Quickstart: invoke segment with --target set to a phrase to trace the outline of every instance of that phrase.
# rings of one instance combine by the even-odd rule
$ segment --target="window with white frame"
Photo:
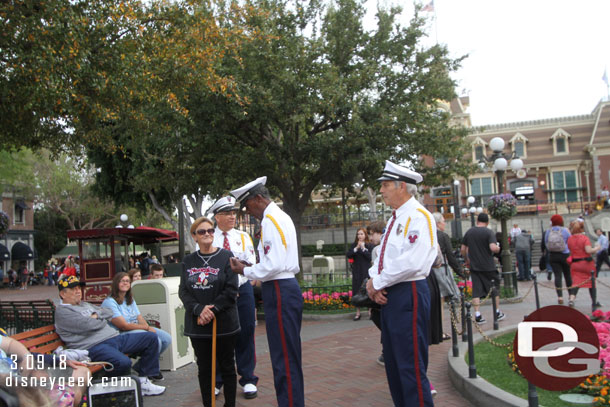
[[[551,140],[553,144],[554,155],[569,155],[569,140],[572,136],[567,132],[561,128],[557,129],[551,137]]]
[[[524,135],[520,133],[516,133],[509,141],[512,147],[512,150],[518,158],[527,158],[527,147],[526,147],[528,140]]]
[[[14,224],[24,224],[25,222],[25,213],[24,209],[21,205],[17,204],[15,204],[14,209],[14,215],[13,220],[14,218]]]
[[[485,196],[493,194],[493,183],[491,177],[486,177],[484,178],[475,178],[470,180],[470,195],[475,196]]]
[[[559,203],[568,202],[573,202],[578,201],[578,189],[576,171],[572,170],[566,171],[556,171],[552,172],[552,188],[554,201]]]
[[[486,148],[486,143],[484,140],[477,136],[473,142],[472,143],[472,152],[473,162],[478,162],[486,156],[485,152]]]

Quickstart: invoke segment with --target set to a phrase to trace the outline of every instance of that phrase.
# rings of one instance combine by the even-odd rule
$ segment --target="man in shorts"
[[[496,293],[499,293],[500,281],[500,276],[496,268],[495,262],[493,254],[500,252],[500,248],[497,242],[494,232],[488,228],[489,218],[485,212],[478,215],[476,227],[469,229],[466,233],[463,238],[461,249],[461,254],[469,265],[473,290],[473,298],[472,302],[474,307],[476,322],[480,324],[486,321],[479,311],[480,303],[480,298],[485,298],[491,290],[492,284],[492,279],[497,289]],[[499,307],[500,301],[499,294],[495,298],[496,303],[497,321],[501,320],[505,318],[505,314],[501,312]]]

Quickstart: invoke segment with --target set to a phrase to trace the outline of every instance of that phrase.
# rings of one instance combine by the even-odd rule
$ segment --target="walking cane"
[[[211,401],[211,407],[215,407],[215,395],[216,373],[216,344],[217,326],[217,322],[215,316],[213,319],[212,346],[212,358],[211,362],[212,364],[211,368],[212,378],[211,377],[212,385],[211,390],[212,394]]]

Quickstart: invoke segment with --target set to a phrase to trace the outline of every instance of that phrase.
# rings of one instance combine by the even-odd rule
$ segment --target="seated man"
[[[160,264],[151,264],[150,267],[150,279],[160,279],[164,277],[164,269],[162,265]]]
[[[81,282],[75,276],[71,276],[58,282],[59,294],[61,301],[55,312],[55,323],[56,331],[68,348],[88,350],[91,360],[110,362],[115,368],[108,373],[112,376],[127,375],[131,370],[131,359],[124,353],[141,355],[138,371],[140,378],[142,395],[159,395],[165,391],[165,387],[153,384],[147,377],[159,375],[159,353],[157,335],[153,332],[134,333],[127,335],[119,335],[118,331],[108,325],[108,321],[113,315],[111,310],[103,308],[81,301]]]

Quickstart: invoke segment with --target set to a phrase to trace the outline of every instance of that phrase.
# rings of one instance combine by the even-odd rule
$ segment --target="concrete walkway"
[[[352,314],[339,319],[316,321],[305,320],[302,327],[303,353],[303,364],[307,406],[368,406],[391,407],[392,403],[389,393],[384,368],[377,364],[376,360],[380,353],[379,332],[371,321],[365,318],[356,322],[351,320]],[[195,364],[191,364],[172,372],[164,372],[165,380],[159,383],[168,387],[166,393],[160,396],[144,398],[147,407],[173,407],[202,405],[199,391]],[[472,406],[453,387],[448,377],[448,365],[447,356],[452,341],[446,341],[439,345],[431,346],[428,376],[438,391],[435,404],[439,406]],[[268,353],[264,320],[256,328],[257,365],[256,374],[260,377],[258,398],[251,400],[244,399],[238,387],[237,406],[276,406],[271,366]],[[0,289],[0,298],[4,300],[45,299],[58,300],[57,287],[38,287],[34,286],[25,291]],[[501,309],[508,316],[500,325],[514,325],[535,309],[534,291],[532,290],[522,303],[502,304]],[[582,313],[591,313],[588,289],[581,289],[575,305]],[[541,306],[556,304],[556,295],[553,289],[540,287]],[[600,283],[599,300],[605,305],[602,309],[610,309],[610,289]],[[488,321],[482,328],[486,331],[492,330],[491,305],[486,305],[481,308]],[[520,295],[525,294],[532,283],[523,281],[519,285]],[[610,286],[610,276],[602,271],[600,278],[602,282]],[[450,332],[448,313],[445,309],[444,324],[446,332]],[[552,286],[553,281],[546,281],[546,272],[540,275],[542,284]],[[223,397],[219,396],[217,405],[223,406]]]

